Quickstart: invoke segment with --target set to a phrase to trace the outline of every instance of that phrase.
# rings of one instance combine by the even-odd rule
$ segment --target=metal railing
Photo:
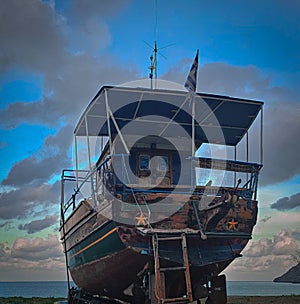
[[[177,189],[176,194],[190,194],[194,193],[202,195],[210,195],[221,196],[226,191],[232,191],[238,195],[250,201],[254,194],[254,199],[256,199],[259,172],[262,167],[261,164],[229,160],[194,157],[191,157],[191,172],[190,185],[182,185],[182,190]],[[97,203],[97,197],[100,184],[106,181],[100,178],[100,173],[104,176],[108,169],[108,161],[114,162],[115,158],[121,158],[121,173],[122,177],[121,186],[114,183],[114,195],[121,194],[122,200],[125,200],[128,194],[133,195],[140,193],[172,193],[177,185],[170,185],[170,187],[162,187],[155,185],[151,188],[144,188],[130,183],[124,156],[128,155],[118,154],[108,155],[105,160],[98,164],[91,170],[63,170],[61,178],[61,210],[63,218],[71,206],[73,211],[76,207],[76,196],[88,182],[91,186],[90,198],[94,201],[94,207]],[[243,186],[238,187],[240,183],[228,187],[224,187],[220,185],[213,187],[196,185],[195,172],[196,168],[229,172],[247,174],[247,179]],[[77,183],[74,192],[66,202],[65,200],[65,181]],[[110,170],[109,172],[114,175],[114,182],[116,178],[114,171]],[[117,187],[119,192],[117,194]]]

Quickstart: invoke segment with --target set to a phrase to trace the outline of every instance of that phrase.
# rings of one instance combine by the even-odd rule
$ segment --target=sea
[[[39,281],[35,282],[0,282],[0,297],[23,297],[25,298],[38,297],[49,298],[47,297],[63,298],[67,298],[67,283],[62,281]],[[270,296],[293,295],[300,295],[300,284],[282,283],[278,283],[263,281],[227,281],[227,292],[228,296]],[[71,281],[71,286],[76,286],[72,283]]]

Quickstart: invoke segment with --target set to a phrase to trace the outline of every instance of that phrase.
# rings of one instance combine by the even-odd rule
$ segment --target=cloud
[[[49,216],[48,214],[46,217],[40,220],[34,220],[28,223],[24,224],[20,224],[18,227],[18,229],[27,231],[28,234],[32,234],[40,231],[53,225],[57,223],[58,217],[57,215]]]
[[[117,59],[109,55],[104,55],[97,59],[86,54],[72,55],[70,53],[63,63],[58,67],[54,73],[50,70],[43,70],[44,79],[43,86],[43,95],[39,101],[29,102],[18,102],[12,103],[0,111],[0,124],[3,128],[10,129],[14,128],[23,123],[44,125],[57,128],[62,124],[74,124],[88,104],[96,94],[100,88],[100,84],[117,84],[136,79],[138,74],[137,69],[132,66],[130,71],[125,68],[119,63]]]
[[[8,244],[9,243],[0,243],[0,263],[3,259],[4,260],[9,256],[10,248]]]
[[[264,238],[265,239],[261,239],[255,242],[251,242],[249,247],[244,252],[245,256],[250,257],[257,257],[269,255],[273,252],[272,251],[273,244],[272,240]]]
[[[299,245],[293,237],[293,230],[282,229],[279,233],[273,236],[273,240],[269,239],[263,238],[257,241],[251,241],[249,245],[246,250],[242,253],[247,257],[263,257],[269,255],[291,255],[299,249]]]
[[[99,48],[103,48],[107,46],[110,34],[105,18],[113,17],[127,5],[127,1],[114,0],[107,3],[100,1],[87,1],[84,5],[79,1],[71,1],[66,9],[58,11],[52,3],[39,0],[30,0],[26,3],[15,0],[0,3],[0,40],[5,42],[0,52],[0,71],[4,72],[14,68],[31,71],[30,73],[36,73],[43,78],[43,91],[41,99],[36,102],[22,102],[22,100],[10,104],[0,112],[0,123],[5,128],[16,128],[20,123],[40,124],[58,128],[62,123],[74,125],[75,121],[83,110],[99,89],[99,83],[109,84],[127,81],[138,77],[135,68],[128,69],[123,67],[116,58],[105,53],[97,53],[98,59],[94,54],[90,54],[85,50],[89,49],[98,52]],[[94,19],[98,16],[99,20]]]
[[[293,230],[292,233],[292,237],[297,240],[300,241],[300,227],[299,229]]]
[[[298,251],[299,250],[299,246],[298,244],[293,237],[293,233],[292,230],[282,229],[279,233],[274,236],[273,247],[273,251],[271,252],[275,255],[291,255]]]
[[[69,10],[70,15],[67,14],[67,16],[73,16],[74,19],[82,21],[82,20],[88,20],[92,17],[98,16],[104,18],[102,17],[110,18],[114,17],[127,6],[131,2],[128,0],[112,0],[108,2],[104,1],[85,0],[84,4],[81,0],[71,0]]]
[[[37,71],[45,69],[54,69],[62,63],[64,56],[63,47],[66,43],[61,28],[63,21],[61,17],[55,14],[51,6],[47,2],[38,0],[31,0],[25,1],[12,0],[10,1],[0,1],[0,40],[6,42],[1,44],[0,59],[0,71],[2,72],[13,66],[17,65]]]
[[[49,235],[44,238],[35,238],[31,239],[21,238],[17,238],[12,246],[6,243],[0,243],[0,277],[4,278],[8,281],[12,280],[16,281],[16,272],[18,280],[42,280],[46,277],[50,280],[54,280],[59,278],[62,280],[66,280],[66,275],[65,264],[62,246],[59,241],[57,235]]]
[[[40,238],[38,237],[33,239],[21,238],[17,238],[14,243],[11,250],[11,257],[31,261],[41,261],[49,259],[55,259],[63,257],[62,247],[56,235],[49,235],[45,238]]]
[[[46,137],[38,155],[33,155],[20,161],[15,163],[10,170],[7,177],[2,182],[3,185],[19,187],[17,186],[23,186],[37,181],[41,182],[45,182],[55,174],[60,174],[62,168],[70,167],[70,159],[67,153],[72,141],[72,128],[69,126],[65,126],[58,131],[54,136],[50,135]]]
[[[282,99],[281,102],[275,103],[270,105],[265,108],[264,136],[264,166],[261,181],[263,185],[286,181],[300,174],[300,141],[295,140],[298,136],[300,128],[300,103],[293,103],[286,99]]]
[[[259,221],[265,223],[268,221],[273,217],[270,216],[266,216]]]
[[[249,242],[247,246],[242,253],[243,257],[234,261],[226,271],[232,281],[234,279],[251,280],[256,279],[267,280],[271,280],[287,271],[290,268],[295,265],[295,257],[299,252],[299,245],[295,238],[295,230],[282,229],[279,233],[275,234],[272,239],[263,238],[256,241],[253,240]],[[249,270],[249,265],[251,265],[251,273]]]
[[[34,184],[26,185],[20,188],[12,190],[7,192],[3,192],[0,197],[0,219],[5,219],[24,218],[28,215],[32,215],[35,207],[43,207],[45,208],[50,207],[59,202],[60,190],[60,182],[58,181],[53,184],[40,184],[38,185]]]
[[[4,229],[4,231],[9,231],[12,227],[12,223],[14,222],[10,221],[6,221],[0,224],[0,229]]]
[[[289,197],[285,197],[281,198],[271,205],[272,210],[273,209],[276,209],[282,211],[287,211],[295,208],[300,207],[300,192]]]
[[[292,90],[287,87],[274,85],[274,80],[271,73],[267,76],[259,69],[254,66],[236,66],[220,62],[215,62],[202,65],[199,70],[197,88],[198,92],[204,92],[264,101],[264,126],[263,130],[264,146],[264,158],[263,162],[264,166],[261,172],[260,179],[260,185],[267,185],[286,181],[300,174],[300,141],[295,140],[298,136],[300,128],[300,108],[299,95],[296,96]],[[164,78],[182,83],[185,81],[191,61],[187,64],[187,59],[183,59],[164,76]],[[254,135],[253,145],[250,140],[250,155],[258,155],[259,148],[258,133]],[[240,144],[238,149],[244,149]]]

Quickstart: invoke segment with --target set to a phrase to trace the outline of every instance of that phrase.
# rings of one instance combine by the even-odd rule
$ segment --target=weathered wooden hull
[[[138,284],[142,276],[146,271],[153,272],[153,254],[152,239],[153,231],[167,234],[186,233],[192,282],[194,286],[206,283],[209,278],[222,272],[241,252],[251,237],[251,233],[257,217],[257,202],[253,200],[249,206],[249,201],[241,199],[234,203],[218,205],[209,209],[198,210],[206,239],[201,238],[194,208],[191,202],[187,203],[170,217],[151,225],[151,228],[122,224],[108,219],[102,214],[96,212],[85,202],[75,210],[73,219],[61,229],[62,238],[65,232],[66,247],[69,267],[72,278],[77,286],[90,293],[104,295],[135,303],[135,299],[130,296],[131,292],[128,288],[133,284]],[[160,244],[159,253],[161,265],[168,266],[181,265],[183,261],[181,248],[178,242],[167,241]],[[178,284],[178,278],[175,273],[168,280],[168,289]],[[122,216],[135,217],[136,213],[122,211]],[[76,212],[79,214],[76,221]]]

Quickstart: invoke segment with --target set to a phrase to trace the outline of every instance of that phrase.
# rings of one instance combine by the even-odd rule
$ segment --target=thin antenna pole
[[[155,8],[154,6],[155,17],[154,32],[154,39],[156,42],[157,38],[157,27],[158,21],[157,6],[157,0],[155,0]]]
[[[155,80],[154,85],[155,83],[155,90],[157,87],[157,50],[157,31],[158,19],[157,0],[155,0],[155,17],[154,40],[154,74]]]
[[[158,52],[157,46],[157,42],[156,44],[157,38],[157,25],[158,21],[157,6],[157,0],[155,0],[154,5],[154,12],[155,16],[154,25],[154,44],[153,53],[150,57],[150,68],[149,66],[150,71],[149,75],[150,81],[150,86],[152,90],[153,88],[153,76],[154,78],[154,89],[158,88],[157,87],[157,50]]]
[[[157,87],[157,44],[155,39],[154,48],[154,71],[155,83],[154,81],[155,85],[155,90]]]

